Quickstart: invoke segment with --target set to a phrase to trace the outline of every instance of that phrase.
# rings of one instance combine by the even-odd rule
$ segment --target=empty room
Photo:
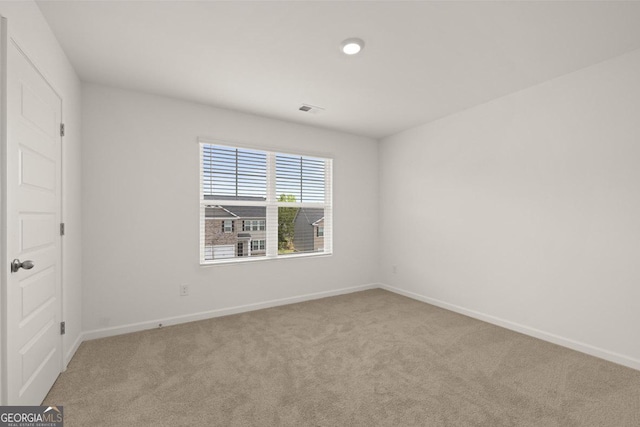
[[[91,426],[640,426],[640,1],[0,1],[1,243],[0,281],[0,425]]]

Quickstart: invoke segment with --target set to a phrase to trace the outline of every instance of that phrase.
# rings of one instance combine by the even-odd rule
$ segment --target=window
[[[266,247],[265,242],[265,240],[253,240],[251,243],[251,250],[254,251],[264,251]]]
[[[200,140],[201,187],[200,208],[201,213],[200,230],[200,254],[202,264],[245,261],[256,259],[289,257],[301,255],[328,254],[332,252],[332,185],[332,159],[286,153],[278,153],[216,144]],[[234,256],[229,248],[234,248]]]
[[[222,223],[222,231],[226,233],[230,233],[234,231],[234,222],[231,220],[223,220]]]
[[[266,226],[266,221],[264,220],[247,220],[243,221],[243,231],[261,231],[265,230]]]

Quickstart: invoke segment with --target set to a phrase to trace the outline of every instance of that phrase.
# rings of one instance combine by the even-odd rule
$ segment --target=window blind
[[[326,160],[302,156],[296,156],[284,154],[276,154],[276,193],[281,197],[282,195],[291,196],[292,200],[279,200],[284,201],[306,203],[325,203],[325,176]]]
[[[205,144],[202,148],[202,193],[210,199],[235,200],[246,200],[257,199],[266,200],[267,192],[267,156],[265,152]]]

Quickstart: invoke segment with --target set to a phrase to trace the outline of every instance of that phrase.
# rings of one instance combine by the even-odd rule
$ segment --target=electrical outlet
[[[396,274],[397,272],[397,265],[392,265],[392,273]]]
[[[180,285],[180,296],[188,296],[189,294],[189,285],[184,284],[186,285]]]

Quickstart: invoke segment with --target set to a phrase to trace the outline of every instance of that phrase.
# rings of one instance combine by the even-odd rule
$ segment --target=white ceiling
[[[41,1],[37,2],[82,80],[142,91],[380,138],[470,107],[624,53],[640,47],[640,2],[518,2],[282,1],[278,2],[206,1]],[[341,40],[358,36],[367,43],[361,55],[349,58],[338,51]],[[297,110],[302,103],[320,106],[327,110],[314,116]]]

